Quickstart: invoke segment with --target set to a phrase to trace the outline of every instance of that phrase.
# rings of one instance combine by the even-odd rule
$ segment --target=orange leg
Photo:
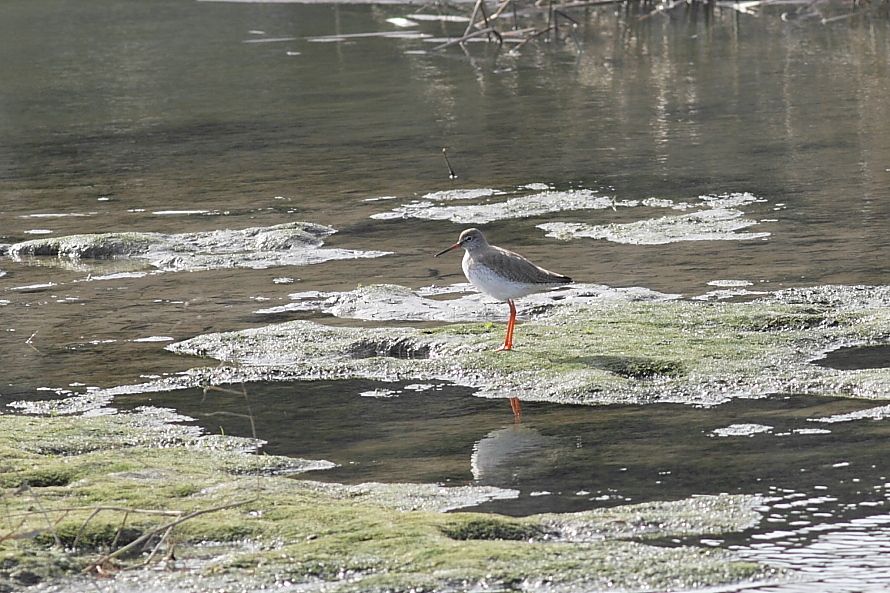
[[[512,349],[513,341],[513,334],[515,326],[516,316],[516,309],[513,300],[507,300],[510,308],[510,314],[504,344],[496,351],[508,351]]]
[[[512,411],[514,415],[514,422],[521,422],[521,416],[522,412],[521,403],[519,399],[514,397],[509,400]]]

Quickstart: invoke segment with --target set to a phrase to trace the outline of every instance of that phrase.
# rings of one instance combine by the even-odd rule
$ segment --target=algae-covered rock
[[[150,233],[104,233],[41,238],[13,244],[8,251],[11,257],[18,259],[30,256],[52,256],[69,260],[118,258],[136,258],[162,271],[192,271],[225,268],[263,268],[285,265],[304,265],[337,259],[380,257],[386,252],[323,248],[324,238],[336,232],[333,228],[306,222],[292,222],[268,227],[256,227],[238,230],[218,230],[206,232],[172,234]]]
[[[638,201],[616,201],[613,197],[600,195],[596,191],[584,189],[560,191],[551,190],[513,197],[503,200],[478,204],[441,205],[442,201],[449,198],[436,197],[409,203],[395,208],[390,211],[371,215],[375,219],[395,219],[414,218],[430,220],[449,220],[456,223],[483,224],[499,220],[525,218],[553,212],[576,210],[605,209],[619,207],[632,207],[638,205]],[[474,198],[482,195],[470,195]]]
[[[682,241],[723,240],[747,240],[765,238],[769,236],[769,232],[737,232],[743,229],[756,225],[757,221],[742,218],[742,212],[730,209],[715,209],[674,216],[668,216],[628,223],[616,223],[605,225],[590,225],[582,223],[572,223],[556,222],[537,225],[546,232],[546,236],[565,240],[575,238],[605,239],[609,241],[620,243],[654,245]]]
[[[630,403],[675,402],[711,405],[736,397],[757,397],[779,392],[871,398],[890,397],[890,368],[841,371],[811,364],[823,351],[854,343],[884,343],[890,340],[890,287],[834,287],[783,291],[746,303],[717,303],[694,301],[592,301],[579,306],[566,299],[552,304],[534,321],[521,324],[516,331],[514,352],[494,352],[505,331],[501,324],[468,324],[443,326],[434,329],[331,327],[308,321],[296,321],[239,331],[205,335],[168,346],[170,351],[214,358],[240,367],[227,367],[226,374],[239,380],[364,378],[388,381],[444,380],[477,388],[479,395],[583,403]]]
[[[763,201],[746,192],[719,196],[702,196],[700,204],[705,208],[687,214],[667,216],[627,223],[616,223],[604,225],[594,225],[583,223],[552,222],[541,224],[536,227],[546,231],[546,236],[564,240],[575,238],[605,239],[613,242],[650,245],[684,241],[721,240],[742,240],[761,239],[769,236],[770,232],[737,232],[755,225],[759,221],[743,218],[744,212],[738,208],[745,205]],[[672,202],[660,203],[649,201],[643,205],[677,208]]]
[[[81,259],[79,258],[96,259],[116,257],[130,257],[144,254],[153,246],[163,241],[165,236],[158,233],[146,233],[129,232],[121,233],[83,234],[58,237],[46,237],[13,244],[9,250],[9,255],[14,258],[20,258],[26,256],[56,256],[60,258]]]

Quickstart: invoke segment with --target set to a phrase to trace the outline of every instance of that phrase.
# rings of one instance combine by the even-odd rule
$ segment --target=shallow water
[[[758,587],[762,591],[802,591],[815,586],[844,591],[883,591],[888,583],[890,465],[884,447],[890,428],[885,422],[811,422],[815,418],[831,418],[871,407],[867,402],[810,397],[778,396],[702,409],[682,405],[586,407],[525,402],[521,421],[515,421],[507,401],[473,398],[470,391],[446,385],[388,384],[347,381],[332,383],[258,383],[231,392],[194,390],[118,398],[118,405],[124,409],[141,405],[174,406],[209,431],[266,438],[266,452],[326,459],[340,464],[336,469],[308,474],[313,479],[353,483],[368,481],[414,481],[495,486],[520,490],[518,499],[487,502],[474,509],[521,516],[541,512],[570,512],[604,506],[721,493],[760,494],[765,500],[762,524],[744,533],[696,538],[683,543],[730,547],[743,557],[801,570],[799,583]],[[729,427],[757,426],[761,432],[731,436],[719,436]]]
[[[850,370],[874,368],[884,368],[890,366],[890,346],[884,345],[876,345],[872,346],[855,346],[843,348],[827,353],[825,357],[816,361],[820,365],[841,370]]]
[[[113,0],[86,4],[7,2],[0,6],[0,36],[3,40],[0,139],[0,243],[83,232],[134,230],[179,233],[262,226],[297,220],[328,224],[340,231],[328,241],[332,247],[393,251],[390,257],[310,266],[133,277],[77,282],[121,270],[50,260],[16,262],[0,258],[0,345],[7,363],[3,383],[20,392],[37,386],[111,385],[190,364],[134,340],[158,335],[180,339],[211,330],[237,329],[257,324],[253,311],[282,301],[294,290],[346,290],[384,280],[412,287],[461,280],[458,258],[431,259],[466,225],[439,220],[371,218],[432,192],[457,188],[488,188],[508,192],[531,182],[557,189],[590,189],[620,201],[663,200],[694,203],[699,196],[748,191],[762,201],[742,208],[758,239],[638,245],[582,238],[564,242],[551,239],[536,225],[560,222],[603,225],[666,215],[662,207],[557,211],[484,225],[493,241],[513,248],[581,281],[700,296],[719,280],[748,281],[754,290],[823,283],[883,283],[889,270],[890,112],[887,103],[890,38],[885,21],[859,21],[830,26],[784,23],[775,16],[757,19],[721,12],[642,20],[611,9],[593,11],[577,33],[583,51],[568,43],[537,44],[515,57],[475,43],[468,52],[420,53],[432,45],[423,40],[363,37],[319,44],[308,37],[400,30],[385,19],[417,11],[393,7],[276,5],[170,1],[144,6]],[[462,26],[425,21],[413,29],[440,37]],[[445,145],[460,179],[449,181],[440,150]]]
[[[77,233],[135,230],[175,234],[308,221],[337,228],[327,247],[394,252],[386,257],[286,267],[161,273],[144,263],[0,259],[0,403],[143,380],[199,364],[163,351],[164,344],[206,332],[240,329],[271,322],[255,311],[289,303],[292,292],[348,290],[387,281],[413,288],[462,281],[457,257],[432,259],[468,223],[386,216],[435,191],[471,189],[475,199],[435,202],[437,207],[488,204],[539,191],[589,191],[615,199],[611,208],[543,211],[528,217],[489,219],[488,236],[580,281],[700,296],[719,286],[746,286],[751,292],[826,283],[887,283],[890,245],[890,32],[884,20],[857,20],[827,25],[715,11],[644,19],[609,8],[590,12],[577,34],[582,52],[571,43],[534,43],[516,57],[481,44],[434,54],[424,39],[361,37],[320,43],[318,36],[402,30],[385,20],[417,11],[390,7],[102,0],[80,3],[13,0],[0,5],[0,244]],[[727,543],[756,558],[824,567],[833,591],[852,578],[851,590],[881,590],[890,580],[880,553],[864,559],[850,550],[885,550],[885,422],[809,423],[806,418],[862,410],[868,403],[792,397],[734,402],[710,411],[683,407],[586,409],[527,403],[522,425],[514,425],[506,402],[482,400],[451,386],[382,400],[357,394],[388,386],[351,382],[251,386],[249,394],[258,434],[273,452],[332,459],[343,465],[319,479],[469,481],[522,486],[521,499],[485,508],[519,514],[727,491],[774,493],[763,529]],[[548,237],[538,225],[560,223],[626,229],[641,220],[684,214],[667,207],[745,191],[758,199],[739,208],[756,238],[640,244],[579,237],[564,241]],[[243,397],[178,392],[121,401],[133,406],[151,402],[191,413],[210,429],[250,435]],[[772,427],[747,436],[713,437],[714,430],[745,424]],[[412,30],[443,37],[464,25],[423,22]],[[459,178],[450,182],[440,150],[446,145]],[[320,312],[285,315],[330,320]],[[502,457],[501,445],[524,454]]]

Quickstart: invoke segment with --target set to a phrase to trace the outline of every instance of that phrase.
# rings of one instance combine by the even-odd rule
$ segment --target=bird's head
[[[482,232],[475,228],[471,228],[465,230],[461,233],[457,242],[435,255],[437,257],[457,248],[462,247],[468,251],[472,251],[488,244]]]

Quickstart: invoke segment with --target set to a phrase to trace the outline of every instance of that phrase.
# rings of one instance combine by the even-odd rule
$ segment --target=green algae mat
[[[83,397],[24,408],[41,416],[0,416],[3,504],[0,538],[0,591],[54,582],[63,591],[83,590],[96,575],[111,576],[135,589],[253,591],[276,586],[307,591],[444,591],[486,587],[525,591],[582,591],[599,589],[674,590],[777,577],[771,569],[735,559],[729,551],[684,545],[660,546],[667,538],[737,532],[759,523],[757,496],[724,495],[624,506],[572,514],[536,515],[519,519],[455,510],[493,499],[517,496],[516,491],[468,486],[451,488],[428,484],[326,484],[302,479],[301,472],[329,467],[329,463],[256,454],[260,441],[204,433],[171,412],[149,408],[130,414],[103,407],[117,394],[253,380],[370,378],[379,380],[438,379],[475,387],[480,395],[577,403],[672,402],[711,405],[736,397],[757,397],[784,392],[880,399],[889,396],[890,369],[837,370],[813,364],[821,355],[842,346],[887,344],[890,338],[890,289],[883,287],[820,287],[783,291],[749,302],[629,301],[552,305],[518,327],[515,352],[496,353],[503,326],[491,323],[463,323],[424,328],[343,327],[298,320],[249,330],[200,336],[168,347],[176,353],[213,357],[222,363],[149,383],[93,392]],[[90,415],[64,414],[90,410]]]
[[[844,346],[890,343],[890,287],[822,287],[781,291],[750,302],[649,301],[613,300],[576,306],[563,301],[548,307],[532,321],[518,325],[514,352],[495,352],[504,330],[500,323],[451,324],[430,329],[334,327],[308,321],[294,321],[235,332],[202,335],[167,347],[174,352],[209,357],[234,365],[218,377],[223,380],[306,379],[443,380],[476,388],[480,396],[509,397],[565,403],[643,403],[666,402],[715,405],[736,397],[757,397],[781,393],[877,398],[890,397],[890,368],[878,368],[842,371],[813,364],[827,352]],[[216,382],[210,369],[199,380]]]
[[[485,586],[515,590],[672,589],[761,578],[773,573],[752,563],[735,561],[728,552],[688,546],[654,546],[658,539],[744,530],[759,523],[758,497],[722,495],[617,507],[580,513],[539,515],[518,519],[494,515],[442,511],[516,493],[494,488],[399,484],[340,485],[301,480],[294,475],[313,467],[313,462],[250,453],[255,444],[248,439],[201,435],[146,407],[141,413],[46,417],[0,416],[3,501],[0,537],[0,590],[18,591],[31,584],[55,584],[61,591],[89,589],[91,579],[112,577],[132,588],[172,591],[217,588],[238,592],[299,585],[300,591],[443,591]]]

